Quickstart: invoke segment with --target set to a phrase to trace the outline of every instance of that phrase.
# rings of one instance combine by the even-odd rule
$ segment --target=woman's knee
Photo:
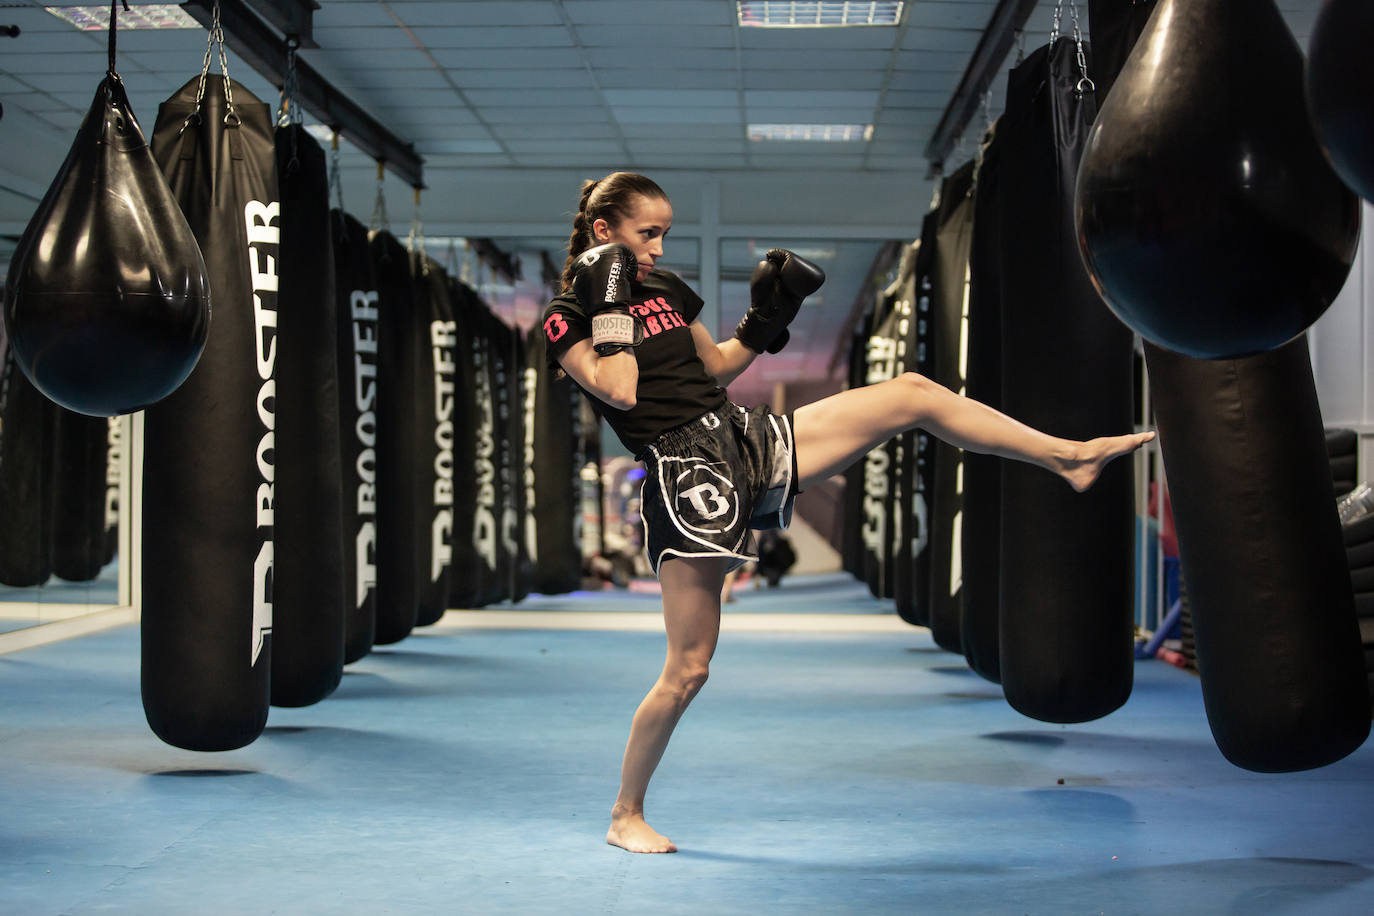
[[[663,674],[664,685],[673,695],[679,704],[683,706],[690,702],[703,688],[709,676],[709,663],[704,662],[687,662],[674,666]]]

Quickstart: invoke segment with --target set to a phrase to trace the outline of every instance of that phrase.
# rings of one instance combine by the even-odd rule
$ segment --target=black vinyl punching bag
[[[512,369],[510,331],[494,313],[488,312],[490,346],[489,350],[494,406],[494,460],[496,472],[496,566],[494,587],[488,603],[495,603],[513,598],[515,551],[517,545],[514,495],[512,491],[516,484],[512,462],[512,407],[510,375]]]
[[[893,568],[893,600],[899,617],[906,619],[914,614],[916,605],[926,596],[915,594],[912,557],[914,527],[922,523],[913,517],[913,490],[919,483],[914,452],[916,448],[918,430],[909,430],[893,438],[892,496],[890,513]],[[918,368],[916,355],[917,335],[915,265],[919,250],[919,241],[902,248],[893,280],[880,294],[896,316],[897,372],[913,371]]]
[[[574,591],[581,586],[580,508],[578,497],[582,461],[577,457],[580,420],[579,401],[582,396],[567,377],[558,378],[555,369],[548,364],[544,333],[531,333],[527,340],[527,400],[530,404],[529,441],[525,444],[531,461],[528,509],[531,521],[527,550],[532,566],[531,589],[544,594],[559,594]]]
[[[1311,29],[1305,75],[1306,101],[1323,150],[1332,166],[1345,183],[1366,200],[1374,200],[1374,100],[1369,89],[1374,85],[1374,56],[1368,52],[1374,37],[1374,6],[1365,0],[1326,0]]]
[[[1237,360],[1197,360],[1146,344],[1146,358],[1191,610],[1203,696],[1211,729],[1222,753],[1235,765],[1259,772],[1287,772],[1326,765],[1350,753],[1368,737],[1370,714],[1365,667],[1341,529],[1332,496],[1325,440],[1305,335],[1274,351]]]
[[[328,181],[324,151],[300,124],[291,124],[276,130],[276,155],[281,206],[280,220],[277,394],[274,609],[271,704],[288,707],[308,706],[327,697],[340,683],[344,661],[345,615],[338,374],[336,311]]]
[[[896,445],[890,440],[874,447],[863,458],[863,515],[862,532],[864,578],[875,598],[890,598],[894,596],[893,519],[893,465]],[[878,298],[873,315],[872,329],[866,344],[864,385],[872,385],[893,379],[898,373],[897,352],[898,319],[892,299]]]
[[[378,378],[378,295],[372,269],[366,227],[340,209],[330,213],[334,254],[336,313],[342,515],[345,664],[359,660],[371,652],[376,630],[377,518]]]
[[[1133,424],[1132,335],[1108,310],[1092,288],[1077,252],[1073,216],[1074,175],[1096,109],[1091,91],[1082,93],[1074,39],[1063,38],[1030,54],[1009,76],[1007,105],[997,127],[1002,148],[999,183],[1002,286],[1002,405],[1006,414],[1053,435],[1079,440],[1129,432]],[[1113,461],[1090,490],[1078,495],[1059,477],[1029,464],[1001,462],[999,660],[1002,686],[1010,705],[1026,716],[1050,722],[1082,722],[1106,715],[1127,701],[1133,680],[1133,494],[1131,461]]]
[[[962,542],[961,642],[967,663],[977,674],[994,683],[1000,682],[999,634],[1001,458],[966,451],[963,455]],[[997,202],[1001,145],[995,125],[985,137],[977,171],[972,238],[970,244],[970,280],[967,340],[966,395],[996,409],[1002,409],[1001,374],[1001,221]]]
[[[453,508],[453,530],[448,601],[449,608],[471,608],[476,606],[474,578],[477,560],[473,534],[479,496],[477,463],[478,413],[475,391],[478,383],[475,357],[478,335],[473,311],[477,296],[466,284],[451,276],[448,280],[450,306],[455,323],[456,357],[455,379],[457,402],[455,412],[463,417],[462,423],[455,425],[453,451],[453,476],[455,492],[465,494],[465,498],[455,500]]]
[[[508,499],[509,514],[506,521],[507,548],[510,555],[508,600],[519,602],[529,595],[532,572],[525,531],[528,521],[527,485],[525,471],[527,458],[525,397],[526,361],[526,350],[524,337],[518,327],[509,327],[507,352],[510,362],[510,369],[507,376],[509,395],[509,448],[507,458],[510,480]]]
[[[227,120],[224,77],[209,74],[198,116],[194,115],[200,77],[191,80],[159,108],[152,149],[201,247],[215,298],[215,320],[199,365],[180,388],[145,412],[142,535],[142,696],[147,719],[154,732],[167,743],[190,750],[219,751],[245,746],[259,735],[268,717],[271,658],[278,271],[280,226],[272,126],[267,106],[235,85],[233,113]]]
[[[105,563],[106,481],[108,458],[108,418],[82,415],[59,408],[55,420],[53,479],[52,569],[55,577],[72,582],[87,582],[96,579]]]
[[[471,324],[474,414],[474,464],[473,517],[470,539],[472,553],[465,590],[473,607],[479,607],[500,601],[501,583],[499,573],[500,531],[499,452],[496,393],[492,333],[494,319],[484,303],[474,294],[469,303],[468,318]]]
[[[4,318],[17,362],[36,387],[55,402],[75,412],[97,416],[133,412],[154,403],[177,388],[192,370],[204,347],[210,319],[210,292],[205,265],[191,231],[149,149],[115,68],[112,29],[109,72],[98,88],[65,161],[30,221],[12,259],[5,291]]]
[[[931,310],[933,358],[927,374],[932,380],[957,393],[964,391],[964,322],[967,309],[969,252],[972,232],[974,163],[968,162],[949,175],[942,184],[933,279],[934,299]],[[931,504],[930,541],[929,624],[935,643],[948,651],[962,653],[960,592],[962,588],[962,450],[937,439],[934,445],[934,472]]]
[[[117,551],[119,530],[121,463],[123,428],[122,422],[116,416],[107,419],[106,431],[104,517],[105,534],[104,539],[103,564],[108,564],[114,560]]]
[[[458,427],[467,421],[465,405],[460,405],[456,383],[457,361],[459,357],[457,330],[450,297],[450,285],[445,271],[433,260],[422,255],[411,258],[416,291],[417,325],[421,335],[420,382],[417,392],[417,429],[420,434],[413,459],[420,490],[417,504],[422,535],[418,547],[417,625],[431,625],[441,619],[448,606],[453,551],[455,490],[454,485],[454,447]]]
[[[375,644],[391,644],[403,640],[414,628],[418,612],[419,486],[416,473],[415,447],[418,437],[417,387],[419,383],[419,350],[421,339],[416,319],[415,294],[408,253],[389,231],[372,231],[369,244],[378,292],[377,518],[378,533]]]
[[[56,412],[59,408],[34,387],[19,367],[6,341],[0,341],[0,517],[5,520],[0,526],[0,585],[21,588],[45,584],[52,575],[53,474],[52,469]]]
[[[1095,285],[1115,313],[1146,340],[1196,358],[1236,357],[1275,348],[1301,333],[1326,310],[1344,283],[1355,253],[1360,221],[1359,200],[1332,171],[1315,138],[1304,101],[1302,54],[1273,0],[1159,0],[1092,128],[1077,179],[1077,224],[1083,255]]]
[[[1154,8],[1157,0],[1132,0],[1125,2],[1118,0],[1088,0],[1090,38],[1093,55],[1093,79],[1099,110],[1103,106],[1117,77]]]

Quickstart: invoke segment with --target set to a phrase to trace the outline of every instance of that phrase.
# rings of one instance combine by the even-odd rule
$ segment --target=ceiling
[[[765,29],[738,26],[734,0],[323,0],[313,17],[315,48],[301,50],[300,58],[424,157],[424,183],[419,212],[429,244],[442,261],[452,237],[487,237],[511,252],[547,252],[560,266],[581,181],[621,167],[647,173],[669,192],[676,218],[664,264],[692,279],[720,277],[720,290],[705,289],[709,320],[726,335],[747,301],[746,277],[760,249],[780,245],[812,251],[831,279],[803,314],[787,351],[759,362],[743,382],[763,389],[778,381],[824,378],[862,292],[862,281],[884,240],[913,238],[931,199],[931,182],[923,152],[997,4],[991,0],[911,0],[896,27]],[[106,34],[79,31],[29,0],[0,0],[0,26],[17,25],[21,35],[0,40],[0,228],[1,267],[59,164],[106,68]],[[118,67],[145,130],[150,130],[159,103],[201,72],[206,32],[196,30],[120,31]],[[758,123],[872,124],[872,139],[841,142],[750,141],[746,126]],[[375,163],[345,143],[339,157],[345,206],[366,223],[379,191]],[[483,290],[507,318],[528,327],[542,304],[543,293],[529,268],[522,283]],[[411,188],[389,172],[381,187],[393,231],[404,236],[416,212]],[[279,91],[230,52],[228,73],[239,87],[275,107]],[[1000,112],[1004,76],[948,161],[952,168],[969,157],[985,120]],[[1296,37],[1304,46],[1319,0],[1279,0]],[[1032,48],[1047,39],[1055,3],[1042,0],[1027,26],[1023,42]],[[1088,3],[1079,2],[1086,37]]]

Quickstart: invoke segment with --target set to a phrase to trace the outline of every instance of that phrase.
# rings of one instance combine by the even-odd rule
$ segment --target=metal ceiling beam
[[[958,86],[946,107],[924,153],[933,173],[942,169],[946,158],[963,133],[1024,25],[1038,4],[1038,0],[999,0]]]
[[[325,80],[319,73],[298,57],[296,63],[299,103],[325,124],[335,129],[358,148],[414,187],[423,188],[423,159],[415,152],[413,144],[403,142],[378,121]],[[221,24],[227,45],[258,73],[279,87],[284,83],[288,42],[281,38],[240,0],[219,0]],[[209,27],[215,0],[188,0],[180,5],[203,26]]]

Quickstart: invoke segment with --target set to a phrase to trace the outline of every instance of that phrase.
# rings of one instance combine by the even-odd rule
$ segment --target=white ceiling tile
[[[424,109],[445,109],[444,117],[448,116],[448,109],[463,107],[463,100],[452,88],[432,89],[416,89],[397,87],[380,87],[357,92],[354,97],[355,102],[365,102],[384,117],[390,109],[406,111],[408,117],[424,116]]]
[[[426,54],[412,46],[407,47],[371,50],[367,49],[355,49],[337,52],[328,56],[332,63],[343,64],[347,69],[369,68],[422,70],[433,68],[433,64]],[[308,61],[311,57],[304,51],[301,56]]]
[[[607,103],[615,107],[721,107],[737,105],[739,99],[738,93],[732,90],[651,89],[607,89],[604,93]]]
[[[962,74],[958,72],[932,72],[898,71],[891,74],[888,85],[890,89],[905,91],[940,92],[949,97],[960,82]]]
[[[506,145],[512,154],[519,155],[555,152],[562,154],[596,154],[608,157],[621,155],[624,147],[617,141],[612,139],[585,139],[561,141],[556,145],[537,139],[506,140]]]
[[[616,119],[621,122],[646,124],[651,123],[697,123],[708,124],[741,123],[741,112],[735,107],[678,108],[617,106],[612,109]]]
[[[425,46],[430,49],[475,48],[559,48],[572,47],[574,43],[572,35],[567,27],[557,26],[436,27],[423,28],[419,33]]]
[[[312,19],[313,29],[316,33],[333,28],[345,27],[396,28],[396,22],[378,2],[337,2],[337,0],[325,0],[313,14]]]
[[[637,157],[637,161],[641,163],[640,168],[645,169],[735,169],[747,167],[748,161],[745,155],[729,153],[717,155],[713,154],[706,155],[694,154],[689,156],[662,153]],[[686,239],[676,237],[674,252]]]
[[[5,5],[2,16],[5,24],[12,24],[20,27],[23,35],[49,31],[68,32],[74,30],[72,25],[49,13],[40,6],[13,6]]]
[[[793,70],[801,68],[816,70],[866,70],[880,72],[887,67],[891,54],[886,51],[860,50],[807,50],[798,52],[775,50],[748,50],[741,53],[742,66],[750,69],[771,70]]]
[[[695,48],[733,49],[735,45],[735,30],[727,26],[707,26],[669,25],[659,23],[652,25],[605,25],[580,27],[575,31],[579,40],[586,47],[619,49],[632,59],[635,55],[635,49],[669,46]]]
[[[898,53],[895,67],[900,70],[919,71],[955,71],[961,73],[967,68],[972,52],[938,51],[903,51]]]
[[[464,89],[464,95],[471,104],[479,106],[510,106],[514,107],[549,106],[564,106],[590,108],[601,106],[603,102],[601,94],[590,88],[577,89],[564,89],[533,92],[526,90],[502,89]]]
[[[29,76],[60,73],[89,73],[98,81],[104,74],[108,66],[108,56],[104,50],[89,50],[80,52],[62,53],[7,53],[0,60],[5,72]]]
[[[502,153],[501,145],[496,140],[466,140],[435,139],[431,140],[417,140],[415,144],[417,152],[426,157],[441,154],[475,153],[496,154]]]
[[[996,7],[996,2],[978,2],[974,0],[925,0],[909,4],[905,15],[908,31],[919,28],[962,29],[976,29],[980,31],[986,28]]]
[[[433,68],[425,70],[401,70],[386,68],[358,68],[343,71],[341,77],[334,84],[345,91],[382,87],[389,88],[407,88],[419,90],[450,88],[443,72]]]
[[[712,138],[735,139],[745,136],[743,122],[714,124],[674,124],[662,123],[644,124],[626,123],[622,124],[622,132],[627,139],[665,139],[680,138],[689,139]]]
[[[515,165],[519,167],[532,167],[588,168],[602,174],[626,165],[599,153],[529,153],[512,157]]]
[[[927,51],[962,52],[971,54],[981,40],[982,28],[954,29],[920,28],[922,29],[907,29],[900,46],[904,50]]]
[[[627,146],[634,155],[686,154],[741,154],[745,152],[747,142],[740,132],[737,137],[730,139],[711,137],[664,139],[627,139]]]
[[[831,71],[796,69],[788,70],[762,71],[746,70],[743,75],[745,89],[787,89],[842,90],[879,89],[883,84],[885,68],[880,70],[837,70]]]
[[[548,0],[462,0],[458,2],[407,2],[403,0],[393,0],[386,5],[407,25],[413,27],[438,26],[555,26],[563,24],[556,5]]]
[[[586,53],[590,63],[594,68],[621,69],[644,62],[639,68],[642,81],[671,81],[673,71],[678,69],[693,70],[711,69],[722,70],[734,69],[737,65],[736,52],[731,49],[705,49],[668,46],[648,49],[638,52],[629,52],[622,48],[588,48]]]
[[[652,26],[668,24],[677,25],[732,25],[734,14],[734,4],[720,0],[672,0],[668,2],[645,2],[641,0],[564,0],[563,4],[575,25],[622,25],[635,24]]]
[[[893,108],[931,108],[942,109],[950,102],[948,93],[936,91],[897,90],[891,89],[883,95],[883,106]]]
[[[541,107],[484,107],[479,110],[483,120],[488,124],[553,123],[564,122],[577,123],[585,119],[605,119],[605,109],[600,107],[585,108]]]
[[[332,51],[369,49],[373,50],[407,48],[412,49],[416,47],[413,39],[406,31],[396,28],[380,28],[373,26],[355,26],[338,28],[313,28],[312,37],[322,50]],[[307,60],[313,49],[303,49],[299,54]]]
[[[486,154],[438,154],[426,159],[425,165],[427,182],[433,172],[436,176],[446,169],[504,168],[514,164],[512,158],[505,154],[490,155]]]
[[[782,155],[755,151],[751,157],[751,161],[755,166],[790,169],[854,169],[862,166],[862,154],[858,152],[837,153],[828,155],[814,155],[803,152],[795,154]]]
[[[805,90],[749,90],[744,93],[744,100],[747,105],[783,108],[846,107],[854,109],[871,111],[878,104],[879,92],[875,91]]]
[[[491,49],[462,48],[458,49],[437,49],[431,52],[434,58],[444,68],[486,69],[493,70],[543,70],[583,67],[584,61],[582,52],[573,48],[501,48]]]
[[[584,68],[576,69],[523,71],[515,70],[504,70],[498,71],[451,68],[445,71],[459,88],[536,89],[587,88],[594,85],[591,74]]]
[[[665,83],[676,89],[733,89],[738,85],[739,77],[734,68],[719,70],[675,69],[656,82]],[[646,85],[646,74],[642,68],[611,68],[596,70],[596,80],[603,89],[639,89]]]
[[[614,130],[608,115],[597,122],[569,124],[565,123],[547,124],[543,123],[525,124],[500,124],[491,126],[491,133],[504,140],[529,139],[551,140],[596,139],[604,137]]]
[[[875,130],[875,136],[887,126],[891,125],[902,126],[936,124],[940,119],[942,111],[934,109],[884,109],[878,115]]]

